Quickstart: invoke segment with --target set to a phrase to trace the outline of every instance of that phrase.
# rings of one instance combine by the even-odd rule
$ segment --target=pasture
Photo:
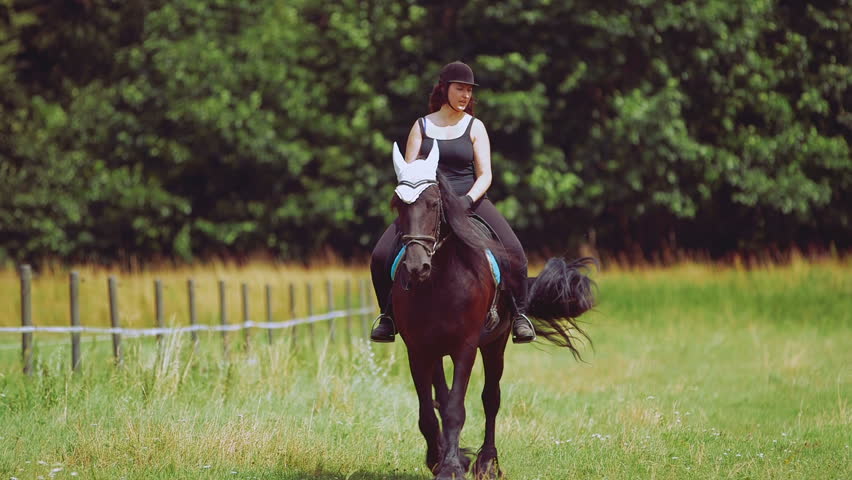
[[[599,287],[599,307],[582,318],[595,346],[582,348],[585,363],[576,363],[568,352],[543,344],[508,346],[502,408],[497,421],[497,445],[503,470],[509,479],[622,478],[848,479],[852,460],[852,262],[838,259],[813,263],[797,260],[788,265],[747,269],[687,263],[675,267],[603,271],[594,275]],[[85,337],[82,370],[71,375],[68,335],[36,334],[35,374],[28,379],[20,373],[20,335],[0,336],[0,479],[74,478],[101,479],[431,479],[424,463],[425,445],[417,427],[417,408],[403,344],[375,345],[338,336],[332,343],[321,325],[313,346],[300,328],[294,342],[288,330],[277,331],[270,346],[260,332],[253,332],[247,351],[236,342],[226,358],[219,333],[204,333],[196,350],[187,336],[167,336],[159,347],[153,339],[126,340],[124,366],[114,367],[109,342]],[[244,268],[216,265],[156,273],[165,282],[172,323],[185,314],[178,298],[188,275],[199,279],[200,321],[215,323],[215,281],[220,278],[251,282],[362,279],[367,272],[329,267],[312,270],[256,264]],[[37,325],[67,325],[67,274],[46,272],[34,281],[34,314]],[[151,326],[153,272],[121,273],[122,305],[128,326]],[[104,293],[106,271],[83,270],[83,322],[108,326]],[[462,446],[476,447],[482,442],[481,366],[477,364],[468,395]],[[16,272],[0,272],[0,325],[19,325]]]

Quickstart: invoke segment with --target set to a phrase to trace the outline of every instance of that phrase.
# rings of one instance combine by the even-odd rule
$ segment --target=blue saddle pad
[[[489,263],[495,283],[499,285],[501,281],[501,273],[499,265],[495,257],[490,249],[486,249],[485,254]],[[396,256],[392,264],[390,274],[392,281],[395,277],[395,275],[400,262],[403,257],[406,250],[406,246],[403,246]]]

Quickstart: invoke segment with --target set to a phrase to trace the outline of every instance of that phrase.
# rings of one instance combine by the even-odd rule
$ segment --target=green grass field
[[[584,317],[595,348],[582,348],[586,363],[576,363],[568,352],[546,345],[508,347],[502,409],[497,421],[497,444],[502,468],[509,479],[628,478],[847,479],[852,471],[852,263],[836,260],[811,264],[801,261],[753,270],[686,264],[674,268],[606,271],[596,275],[599,286],[599,307]],[[323,340],[311,348],[301,328],[295,347],[284,330],[269,347],[257,331],[249,352],[236,350],[238,336],[232,333],[232,353],[223,358],[220,334],[204,334],[195,353],[186,337],[167,337],[158,356],[154,340],[127,340],[124,367],[112,366],[110,342],[86,340],[82,372],[68,374],[70,348],[66,336],[36,336],[36,375],[25,379],[20,372],[20,349],[0,348],[0,479],[76,478],[97,479],[430,479],[423,462],[426,448],[417,427],[416,398],[408,375],[405,346]],[[478,366],[472,381],[462,445],[478,448],[482,439],[481,370]],[[35,313],[64,325],[68,306],[57,297],[36,295]],[[7,272],[2,297],[7,325],[16,325],[14,274]],[[35,289],[64,291],[64,275],[41,278]],[[297,273],[257,271],[227,273],[253,278]],[[150,318],[142,306],[127,313],[140,326]],[[0,344],[20,343],[19,336],[3,334]],[[142,305],[142,301],[130,297],[124,305]],[[128,292],[136,280],[122,279]],[[141,283],[147,286],[150,277],[140,273]]]

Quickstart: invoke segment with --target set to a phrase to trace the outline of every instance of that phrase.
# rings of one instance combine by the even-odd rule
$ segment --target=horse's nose
[[[414,281],[419,283],[424,281],[429,278],[430,273],[431,269],[431,264],[428,262],[422,262],[416,267],[411,270],[411,275]]]

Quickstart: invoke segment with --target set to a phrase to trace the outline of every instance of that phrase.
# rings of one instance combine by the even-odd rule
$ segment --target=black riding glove
[[[473,205],[474,201],[473,200],[469,195],[465,195],[460,197],[459,197],[461,202],[464,207],[466,212],[471,212],[472,210]]]

